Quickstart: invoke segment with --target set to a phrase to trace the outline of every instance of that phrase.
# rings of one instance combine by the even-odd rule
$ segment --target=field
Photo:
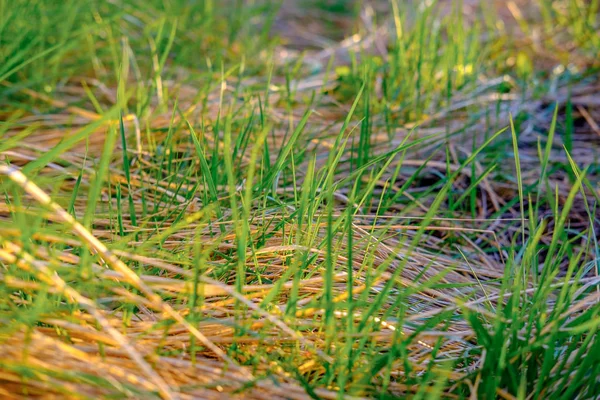
[[[358,399],[591,399],[600,397],[600,0],[430,1],[370,0],[0,0],[0,389],[0,399],[142,399]]]

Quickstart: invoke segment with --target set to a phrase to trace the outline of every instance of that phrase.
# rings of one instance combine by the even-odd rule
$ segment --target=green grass
[[[224,395],[257,398],[425,398],[583,399],[600,397],[600,277],[599,217],[600,167],[595,95],[600,77],[599,1],[515,1],[499,10],[458,2],[235,1],[0,1],[0,222],[0,397],[129,398],[219,398]]]

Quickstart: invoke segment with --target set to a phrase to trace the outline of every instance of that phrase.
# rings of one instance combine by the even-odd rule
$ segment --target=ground
[[[92,0],[0,0],[0,243],[0,398],[25,398],[407,398],[587,399],[600,397],[600,245],[600,67],[599,0],[474,1],[213,0]]]

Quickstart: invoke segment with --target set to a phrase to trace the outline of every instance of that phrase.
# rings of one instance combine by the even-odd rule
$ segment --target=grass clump
[[[599,396],[600,327],[599,160],[597,99],[600,44],[598,1],[513,1],[493,7],[478,1],[399,2],[151,1],[0,1],[0,187],[4,201],[0,205],[0,395],[7,398],[405,398],[595,398]]]

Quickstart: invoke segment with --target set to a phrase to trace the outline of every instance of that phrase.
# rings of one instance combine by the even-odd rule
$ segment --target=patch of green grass
[[[349,396],[383,398],[592,398],[598,396],[599,260],[598,233],[598,147],[584,133],[586,93],[598,83],[598,1],[535,1],[533,18],[513,3],[509,20],[484,5],[470,9],[459,2],[424,2],[412,6],[396,1],[288,5],[278,1],[126,1],[74,2],[0,1],[0,194],[0,391],[21,397],[50,394],[88,398],[208,396],[241,393],[248,397],[339,398]],[[288,13],[298,21],[315,20],[282,33],[278,15]],[[297,36],[306,42],[300,53],[285,41]],[[338,45],[324,34],[354,38]],[[109,250],[99,249],[88,237],[98,238]],[[77,228],[64,214],[82,223]]]

